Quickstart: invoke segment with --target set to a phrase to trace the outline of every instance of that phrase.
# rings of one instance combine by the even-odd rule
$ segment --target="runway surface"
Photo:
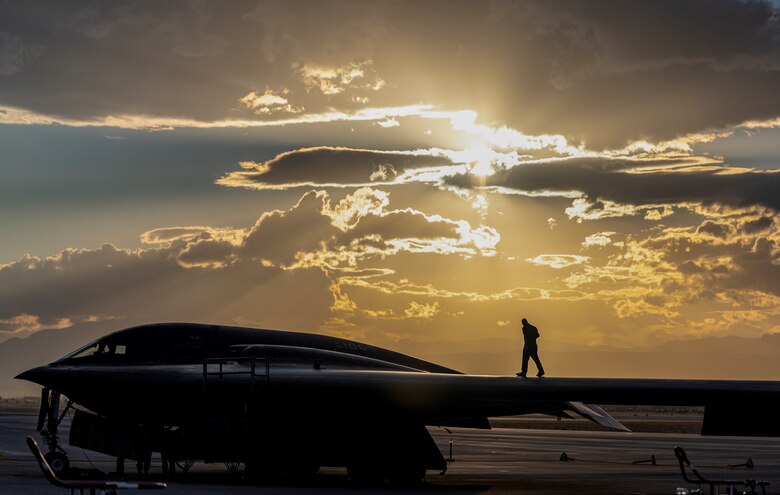
[[[378,492],[384,494],[406,493],[463,494],[515,493],[520,494],[674,494],[677,487],[693,487],[682,481],[673,450],[676,445],[683,446],[700,469],[714,477],[762,479],[773,482],[768,493],[780,493],[780,439],[710,437],[682,434],[672,434],[496,429],[490,431],[453,429],[451,433],[435,427],[431,431],[446,458],[449,453],[449,441],[453,442],[453,459],[445,475],[429,471],[424,486],[404,489],[387,486],[372,488],[353,486],[342,468],[325,468],[312,480],[299,483],[290,482],[265,485],[247,483],[236,475],[230,475],[222,465],[196,463],[186,475],[179,474],[169,482],[168,494],[324,494]],[[43,478],[24,441],[24,437],[34,433],[36,417],[29,415],[0,415],[0,494],[63,494],[63,490],[50,486]],[[106,472],[114,470],[114,458],[67,447],[72,464],[84,468],[95,467]],[[755,463],[754,469],[726,469],[725,465],[744,463],[749,456]],[[159,458],[154,458],[150,479],[161,479]],[[649,459],[654,454],[657,465],[631,463]],[[135,467],[129,460],[126,469],[133,479]],[[575,460],[566,462],[560,460],[562,451]],[[61,435],[67,439],[67,418]]]

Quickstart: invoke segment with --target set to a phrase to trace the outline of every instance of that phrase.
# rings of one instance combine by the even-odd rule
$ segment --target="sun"
[[[487,177],[492,175],[496,172],[492,165],[490,161],[480,161],[475,163],[472,167],[469,172],[473,175],[480,177]]]
[[[467,149],[464,153],[470,166],[469,171],[471,175],[483,178],[493,175],[496,171],[493,165],[495,154],[493,150],[487,147],[476,147]]]

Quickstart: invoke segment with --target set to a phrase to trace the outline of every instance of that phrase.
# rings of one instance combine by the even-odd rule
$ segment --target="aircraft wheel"
[[[395,485],[404,486],[413,486],[423,483],[426,475],[426,469],[424,465],[403,465],[392,468],[389,477],[390,482]]]
[[[68,456],[61,452],[49,452],[44,455],[45,460],[47,461],[51,468],[54,473],[58,476],[62,476],[68,471],[69,467],[69,461]]]

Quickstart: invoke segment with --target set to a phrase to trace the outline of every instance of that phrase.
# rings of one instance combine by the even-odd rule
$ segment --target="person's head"
[[[523,325],[527,325],[528,323],[527,319],[524,318],[521,320]]]

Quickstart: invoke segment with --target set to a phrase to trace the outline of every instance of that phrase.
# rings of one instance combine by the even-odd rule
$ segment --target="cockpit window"
[[[80,360],[98,362],[109,362],[127,360],[129,349],[127,345],[118,343],[114,340],[100,340],[92,343],[63,358],[69,360]]]
[[[95,355],[100,350],[100,345],[97,341],[85,347],[80,349],[72,354],[65,357],[68,359],[76,359],[83,358]]]

